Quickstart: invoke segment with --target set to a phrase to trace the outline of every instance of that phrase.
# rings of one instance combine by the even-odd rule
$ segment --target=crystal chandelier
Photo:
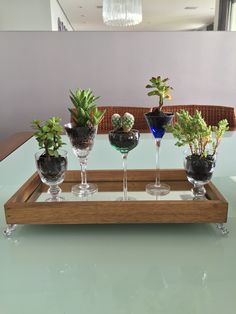
[[[113,26],[131,26],[136,25],[142,22],[142,0],[103,0],[103,20],[106,25]]]

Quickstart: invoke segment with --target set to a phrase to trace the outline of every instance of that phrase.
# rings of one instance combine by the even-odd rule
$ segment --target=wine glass
[[[64,127],[71,143],[74,154],[78,157],[80,163],[81,169],[81,183],[73,186],[71,192],[78,196],[87,196],[95,193],[99,190],[96,184],[90,183],[87,182],[87,177],[86,173],[87,161],[88,156],[92,148],[94,143],[94,139],[97,132],[97,127],[85,127],[75,126],[71,123],[67,123]]]
[[[119,130],[113,130],[109,132],[109,140],[111,145],[122,154],[123,164],[123,196],[120,200],[127,201],[132,199],[128,197],[127,176],[127,159],[129,151],[133,149],[138,145],[140,134],[138,130],[132,129],[130,131],[126,132]]]
[[[160,180],[160,148],[161,140],[165,133],[165,125],[166,125],[171,122],[173,118],[173,114],[171,113],[167,113],[159,112],[157,113],[153,112],[149,112],[144,114],[145,118],[150,130],[153,135],[155,139],[156,151],[156,176],[155,183],[151,183],[146,186],[146,191],[148,194],[155,195],[165,195],[169,193],[170,189],[169,185],[161,183]]]
[[[216,154],[212,154],[208,152],[208,156],[201,156],[194,154],[191,153],[189,149],[184,152],[184,166],[187,176],[188,181],[192,184],[193,184],[192,192],[194,196],[194,200],[204,200],[206,199],[205,195],[206,191],[204,187],[205,184],[209,183],[212,177],[215,168],[216,162]]]
[[[60,197],[61,189],[58,185],[62,183],[64,179],[65,172],[67,168],[67,152],[63,149],[58,150],[59,156],[46,156],[45,151],[43,150],[38,151],[35,155],[36,167],[42,182],[49,186],[48,192],[51,197],[45,200],[49,202],[61,201],[65,198]]]

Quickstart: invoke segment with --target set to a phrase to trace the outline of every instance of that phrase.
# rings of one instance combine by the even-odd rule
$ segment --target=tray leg
[[[4,234],[6,237],[10,237],[13,231],[16,229],[17,225],[18,224],[10,224],[8,226],[7,224],[7,228],[4,230]]]
[[[224,223],[218,223],[217,222],[216,227],[221,231],[222,235],[228,235],[229,233],[229,231],[226,227]]]

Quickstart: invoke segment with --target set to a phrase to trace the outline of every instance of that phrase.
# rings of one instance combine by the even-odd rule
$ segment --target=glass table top
[[[157,314],[203,314],[235,314],[236,302],[236,269],[235,265],[236,255],[235,245],[236,241],[236,169],[235,156],[232,152],[235,146],[236,135],[230,131],[223,141],[219,151],[216,170],[213,178],[213,182],[229,202],[229,215],[227,227],[231,233],[225,237],[211,224],[171,224],[137,225],[25,225],[17,227],[11,238],[7,239],[2,235],[5,225],[4,204],[8,199],[36,169],[33,155],[37,148],[35,141],[31,139],[0,163],[0,276],[1,280],[0,291],[0,313],[5,314],[101,314]],[[88,161],[88,169],[121,169],[122,163],[120,154],[111,148],[105,134],[96,138],[95,144]],[[128,163],[129,169],[144,168],[155,168],[155,149],[151,135],[142,133],[138,147],[129,154]],[[161,168],[182,168],[182,150],[174,146],[174,141],[169,133],[163,140],[161,150]],[[69,169],[79,169],[78,162],[70,150],[70,146],[66,145],[69,155]]]

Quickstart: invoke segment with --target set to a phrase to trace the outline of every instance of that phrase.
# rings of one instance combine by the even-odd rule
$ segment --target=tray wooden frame
[[[149,200],[120,202],[118,201],[76,201],[54,202],[34,202],[41,191],[46,191],[47,187],[42,183],[37,173],[34,173],[22,186],[4,205],[6,221],[9,224],[104,224],[169,223],[224,223],[227,221],[228,203],[217,189],[212,182],[206,185],[207,196],[208,200],[204,201],[178,200]],[[123,172],[120,170],[92,170],[88,172],[88,182],[97,182],[100,191],[120,191],[122,188],[122,178]],[[161,180],[169,184],[173,190],[191,189],[191,184],[187,181],[185,171],[180,169],[169,169],[167,170],[161,170]],[[144,190],[147,183],[154,181],[154,170],[128,170],[128,183],[129,189],[133,191]],[[80,180],[80,175],[79,171],[72,170],[66,172],[65,180],[62,186],[63,191],[70,191],[71,186]]]

